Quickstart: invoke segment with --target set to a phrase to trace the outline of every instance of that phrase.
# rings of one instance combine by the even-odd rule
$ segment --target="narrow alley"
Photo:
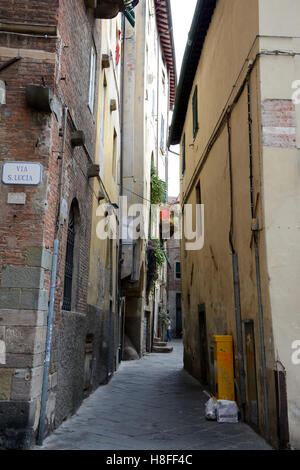
[[[175,350],[170,354],[147,354],[142,360],[123,362],[109,384],[101,387],[85,400],[75,415],[63,424],[49,437],[44,442],[43,447],[34,449],[55,450],[174,450],[267,450],[272,448],[246,424],[221,424],[206,420],[204,414],[207,398],[198,382],[182,369],[182,341],[176,340],[171,342]]]
[[[0,450],[98,450],[131,453],[146,450],[171,451],[226,450],[300,450],[300,0],[17,0],[0,0]],[[48,452],[33,453],[46,459]]]

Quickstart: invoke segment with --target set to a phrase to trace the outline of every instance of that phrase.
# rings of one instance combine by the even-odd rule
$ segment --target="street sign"
[[[38,185],[41,183],[42,171],[42,166],[40,163],[32,162],[4,162],[2,170],[2,181],[4,184],[15,185]]]

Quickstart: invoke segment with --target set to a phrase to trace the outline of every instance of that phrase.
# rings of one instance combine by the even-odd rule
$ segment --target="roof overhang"
[[[169,137],[168,146],[179,144],[180,142],[184,124],[191,91],[208,29],[216,6],[217,0],[198,0],[187,42],[182,64],[179,82],[177,89],[173,115]]]
[[[170,109],[174,107],[176,87],[177,84],[176,67],[175,50],[174,46],[173,29],[172,16],[170,4],[170,0],[155,0],[155,6],[157,26],[159,36],[164,58],[170,77]]]

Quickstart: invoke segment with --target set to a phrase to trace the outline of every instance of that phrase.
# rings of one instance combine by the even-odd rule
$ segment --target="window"
[[[175,278],[176,280],[180,280],[181,278],[181,264],[180,262],[176,262],[175,265]]]
[[[199,181],[196,187],[196,204],[200,205],[201,203],[201,192],[200,181]]]
[[[165,78],[165,74],[163,70],[162,71],[162,82],[163,92],[165,95],[166,89],[165,85],[166,81]]]
[[[105,114],[106,98],[107,84],[105,76],[104,75],[102,94],[101,115],[100,130],[101,139],[103,146],[104,144],[104,136],[105,118]]]
[[[115,129],[114,128],[113,145],[113,154],[112,167],[112,171],[113,179],[116,180],[116,171],[117,153],[117,149],[118,139],[117,134]]]
[[[152,89],[152,117],[155,117],[155,91],[156,90]]]
[[[193,137],[195,140],[198,130],[199,126],[198,125],[198,104],[197,91],[197,87],[196,85],[194,92],[192,101],[193,117]]]
[[[90,66],[90,73],[89,94],[89,107],[92,113],[93,113],[94,109],[94,101],[95,89],[96,69],[96,54],[94,46],[93,45],[91,49]]]
[[[186,150],[186,140],[185,133],[182,140],[182,174],[184,174],[186,165],[186,160],[185,162],[186,154],[185,156]]]
[[[163,115],[161,115],[161,131],[160,148],[163,153],[164,151],[164,137],[165,123]]]
[[[67,311],[71,311],[72,293],[73,274],[74,260],[74,252],[75,230],[75,218],[74,205],[72,204],[70,211],[69,218],[67,238],[66,256],[65,263],[64,289],[64,296],[62,309]]]

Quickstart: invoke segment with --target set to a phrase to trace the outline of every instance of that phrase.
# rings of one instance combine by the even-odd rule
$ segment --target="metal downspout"
[[[40,446],[43,444],[45,427],[47,399],[51,353],[53,329],[54,311],[54,306],[56,287],[56,278],[58,257],[59,239],[59,222],[62,193],[64,158],[66,142],[66,132],[68,109],[65,105],[64,110],[64,118],[63,137],[61,159],[61,165],[59,189],[59,209],[56,224],[56,234],[54,242],[51,274],[50,295],[50,299],[48,312],[46,342],[44,364],[43,378],[40,415],[38,432],[37,445]]]
[[[123,197],[123,161],[124,139],[124,90],[125,68],[125,56],[126,48],[125,50],[126,40],[126,30],[125,17],[123,14],[122,19],[122,28],[123,44],[122,51],[121,74],[120,106],[121,107],[120,114],[120,178],[119,193],[119,197]],[[122,277],[121,279],[122,271],[122,251],[123,243],[122,245],[123,223],[123,214],[122,212],[123,208],[121,203],[119,203],[119,249],[118,272],[118,309],[119,315],[124,315],[121,311],[122,303]],[[122,361],[123,353],[123,344],[124,336],[122,330],[121,335],[121,349],[120,358]],[[122,325],[123,319],[121,316],[120,326]]]
[[[254,233],[255,262],[256,266],[257,289],[259,317],[260,339],[261,352],[262,372],[263,379],[264,399],[265,416],[266,438],[269,442],[270,437],[269,420],[268,402],[267,387],[266,364],[265,346],[264,335],[263,312],[262,304],[261,285],[259,254],[256,233]],[[248,111],[249,144],[250,170],[250,191],[251,213],[252,218],[254,218],[254,200],[253,177],[253,154],[252,131],[252,122],[251,99],[251,94],[250,77],[248,73],[247,78]]]
[[[113,240],[109,238],[108,243],[109,243],[110,265],[109,288],[109,343],[108,358],[107,379],[107,383],[114,373],[115,369],[114,364],[114,349],[115,345],[114,336],[114,331],[113,310],[113,272],[112,274],[113,268]]]
[[[242,332],[242,322],[241,315],[240,294],[239,272],[238,263],[238,257],[233,244],[233,192],[232,169],[231,135],[230,114],[227,114],[227,121],[228,141],[229,163],[230,187],[231,218],[229,238],[229,242],[231,247],[233,272],[234,293],[235,309],[236,326],[237,344],[238,362],[240,385],[239,395],[241,410],[241,417],[244,422],[245,418],[245,406],[246,402],[245,377]]]

